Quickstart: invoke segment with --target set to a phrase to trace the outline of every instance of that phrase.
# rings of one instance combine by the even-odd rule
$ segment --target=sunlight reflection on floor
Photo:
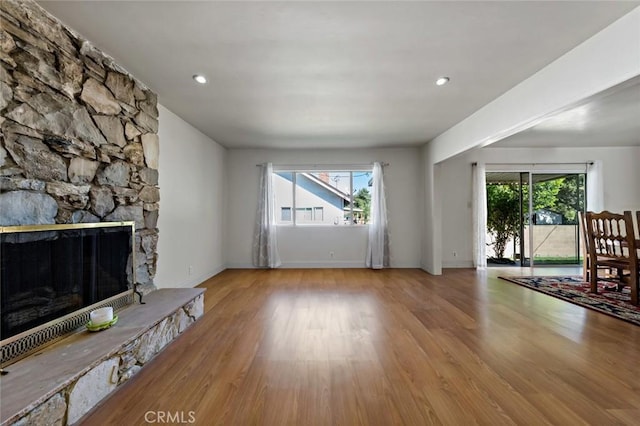
[[[265,309],[265,333],[262,347],[265,356],[272,360],[304,360],[308,361],[325,360],[367,360],[376,359],[375,342],[381,338],[379,305],[374,294],[365,292],[341,291],[280,291],[270,296]]]

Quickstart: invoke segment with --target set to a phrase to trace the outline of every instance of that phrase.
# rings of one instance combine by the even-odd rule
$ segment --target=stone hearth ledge
[[[7,367],[8,374],[0,377],[1,425],[73,424],[120,385],[137,373],[143,366],[203,314],[205,289],[190,288],[185,289],[161,289],[144,296],[145,304],[134,304],[118,312],[118,321],[113,327],[99,332],[79,331],[34,354]]]

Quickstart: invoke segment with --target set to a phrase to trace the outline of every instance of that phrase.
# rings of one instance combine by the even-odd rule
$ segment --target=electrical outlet
[[[193,272],[193,266],[191,265],[189,265],[188,270],[188,275],[191,276]]]
[[[330,251],[329,254],[331,258],[334,258],[334,252],[332,251]]]
[[[453,251],[452,254],[453,252],[453,257],[457,257],[457,251]]]

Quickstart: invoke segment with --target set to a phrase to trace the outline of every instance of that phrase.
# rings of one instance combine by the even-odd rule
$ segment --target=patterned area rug
[[[583,281],[582,276],[505,276],[500,278],[573,303],[577,305],[592,309],[640,326],[640,307],[630,303],[630,287],[625,287],[619,292],[614,289],[611,283],[604,282],[598,283],[598,294],[591,293],[590,284]]]

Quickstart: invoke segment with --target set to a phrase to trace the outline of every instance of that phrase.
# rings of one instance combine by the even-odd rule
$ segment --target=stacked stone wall
[[[0,200],[0,226],[121,221],[135,221],[137,234],[137,280],[145,291],[152,290],[156,270],[158,233],[157,224],[159,207],[158,164],[159,149],[157,95],[90,43],[62,24],[32,1],[2,0],[0,4]]]

